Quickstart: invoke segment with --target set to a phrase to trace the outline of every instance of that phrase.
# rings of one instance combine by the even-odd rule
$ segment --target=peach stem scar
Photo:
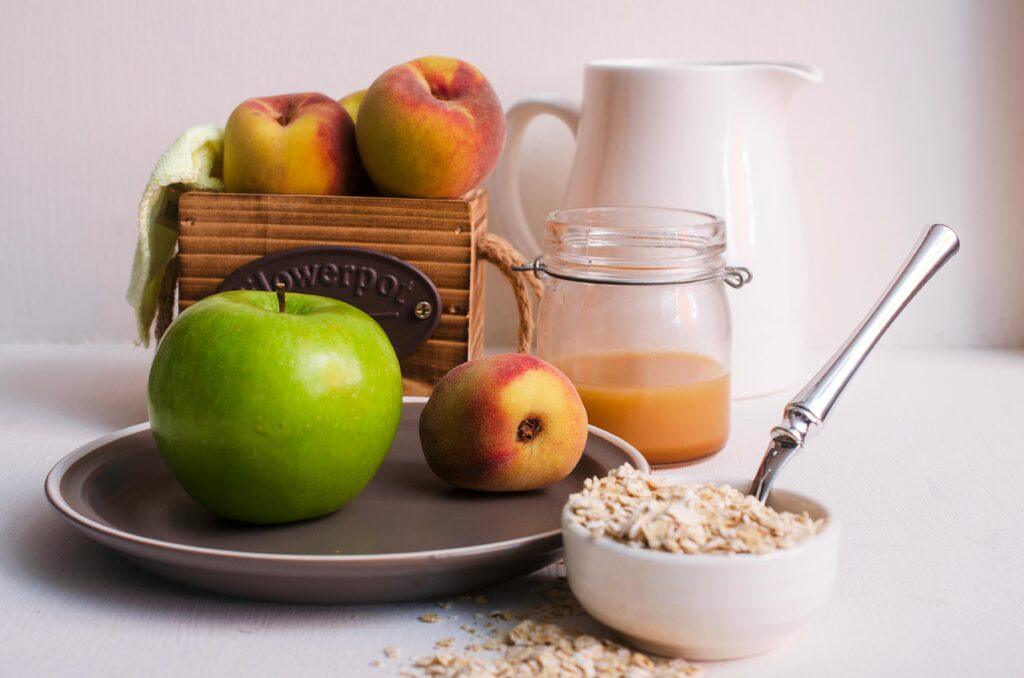
[[[519,425],[517,431],[517,441],[522,442],[529,442],[535,438],[541,431],[542,427],[540,418],[535,417],[522,420]]]

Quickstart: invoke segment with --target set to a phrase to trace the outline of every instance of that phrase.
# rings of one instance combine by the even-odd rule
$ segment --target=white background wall
[[[533,93],[579,97],[582,63],[597,57],[655,56],[700,60],[788,60],[815,63],[826,73],[825,83],[802,90],[794,99],[790,132],[811,258],[813,344],[839,341],[888,280],[922,225],[940,220],[959,228],[964,244],[960,255],[894,328],[890,343],[954,345],[1024,345],[1024,169],[1024,1],[706,2],[485,1],[206,2],[4,2],[0,31],[0,341],[129,341],[134,323],[123,297],[134,244],[136,204],[152,163],[182,129],[199,122],[222,122],[237,103],[250,96],[316,89],[337,96],[365,86],[385,68],[423,54],[443,53],[468,59],[486,72],[506,106]],[[526,142],[523,176],[533,221],[558,206],[572,154],[572,140],[556,121],[538,122]],[[491,279],[490,338],[511,338],[495,310],[510,300]]]

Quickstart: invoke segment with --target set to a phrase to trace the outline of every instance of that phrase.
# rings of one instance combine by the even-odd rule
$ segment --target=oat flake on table
[[[654,657],[633,650],[612,640],[599,638],[565,626],[560,621],[585,614],[571,593],[564,576],[553,583],[541,583],[538,590],[544,601],[525,609],[512,611],[512,619],[520,620],[509,630],[490,628],[487,635],[495,636],[483,643],[470,642],[461,650],[445,650],[421,657],[399,670],[402,676],[426,676],[449,678],[522,678],[567,676],[645,678],[683,678],[703,675],[700,668],[683,660]],[[472,638],[493,623],[482,615],[477,621],[483,625],[463,624],[460,628]]]
[[[495,659],[449,653],[438,653],[421,658],[414,663],[412,670],[403,671],[403,675],[421,675],[451,678],[524,678],[534,676],[624,676],[630,678],[673,678],[702,675],[701,668],[688,664],[685,660],[656,658],[634,651],[613,641],[575,632],[558,624],[526,620],[519,623],[508,632],[500,649],[504,652]]]
[[[568,504],[573,520],[586,529],[596,538],[608,538],[634,547],[686,554],[761,554],[792,547],[821,530],[825,521],[812,519],[807,513],[778,512],[754,498],[726,485],[717,486],[711,483],[683,485],[673,484],[624,464],[602,478],[589,478],[581,492],[571,495]]]

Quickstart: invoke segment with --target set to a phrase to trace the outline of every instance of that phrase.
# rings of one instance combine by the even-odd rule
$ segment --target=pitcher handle
[[[580,114],[578,104],[561,99],[528,99],[513,105],[506,113],[507,136],[503,157],[492,178],[491,209],[506,235],[516,248],[523,252],[533,253],[542,251],[526,219],[521,197],[518,172],[520,147],[525,130],[534,118],[545,113],[553,115],[567,125],[575,137],[578,129]]]

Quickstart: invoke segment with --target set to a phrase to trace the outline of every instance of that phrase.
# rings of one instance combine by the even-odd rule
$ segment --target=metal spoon
[[[783,422],[771,430],[771,441],[754,478],[750,493],[763,502],[767,500],[776,477],[789,459],[804,446],[805,440],[823,425],[832,407],[869,353],[895,319],[915,295],[927,282],[959,249],[959,240],[953,229],[941,224],[935,224],[926,228],[911,254],[885,292],[853,333],[824,366],[785,408]]]

